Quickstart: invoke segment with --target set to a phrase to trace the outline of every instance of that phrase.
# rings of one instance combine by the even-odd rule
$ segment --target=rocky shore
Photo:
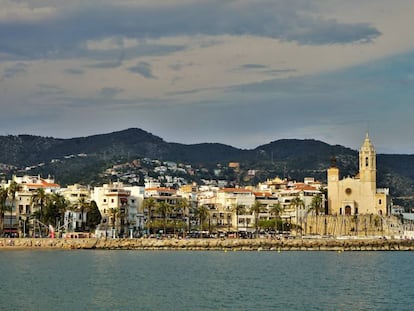
[[[414,240],[400,239],[371,238],[327,239],[283,239],[279,240],[275,239],[99,239],[95,238],[75,239],[42,239],[20,238],[12,239],[0,238],[0,249],[90,249],[113,250],[199,250],[226,251],[335,251],[339,252],[346,251],[410,251],[414,250]]]

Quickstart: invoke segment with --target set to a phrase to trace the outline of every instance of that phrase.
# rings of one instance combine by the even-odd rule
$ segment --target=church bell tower
[[[376,152],[369,138],[369,134],[366,134],[366,137],[360,149],[359,154],[359,169],[360,181],[373,191],[376,191]]]

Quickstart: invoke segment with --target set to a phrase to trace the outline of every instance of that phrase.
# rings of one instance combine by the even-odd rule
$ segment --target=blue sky
[[[85,136],[136,127],[146,130],[169,141],[185,143],[218,142],[242,148],[252,148],[283,138],[312,138],[357,149],[368,132],[379,153],[414,153],[412,137],[414,130],[414,39],[411,25],[414,18],[414,1],[406,0],[180,0],[160,1],[156,0],[22,1],[0,0],[0,135],[15,134],[30,134],[63,138]]]

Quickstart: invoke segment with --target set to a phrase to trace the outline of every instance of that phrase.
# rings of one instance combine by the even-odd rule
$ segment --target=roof
[[[156,187],[154,188],[145,188],[145,191],[149,191],[166,192],[175,193],[176,191],[175,189],[160,187]]]
[[[294,190],[309,191],[317,191],[319,190],[315,187],[308,184],[302,183],[296,183],[294,187]]]
[[[223,188],[219,190],[219,192],[232,193],[252,193],[252,191],[247,189],[239,188]]]
[[[260,192],[253,192],[253,194],[257,197],[267,197],[272,195],[272,193],[267,191],[264,191]]]
[[[27,183],[23,184],[25,185],[32,188],[60,188],[60,186],[59,184],[47,182],[45,179],[40,178],[38,183]]]

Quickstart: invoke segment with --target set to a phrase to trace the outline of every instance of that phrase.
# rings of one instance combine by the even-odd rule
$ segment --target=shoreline
[[[145,238],[137,239],[112,239],[94,238],[72,239],[54,238],[56,239],[44,238],[0,238],[0,250],[25,249],[25,250],[38,249],[47,249],[88,250],[92,249],[99,250],[163,250],[206,251],[335,251],[339,252],[346,251],[414,251],[414,240],[389,238],[354,238],[300,239],[302,238],[277,240],[275,239],[177,239],[173,238],[169,239],[149,239]]]

